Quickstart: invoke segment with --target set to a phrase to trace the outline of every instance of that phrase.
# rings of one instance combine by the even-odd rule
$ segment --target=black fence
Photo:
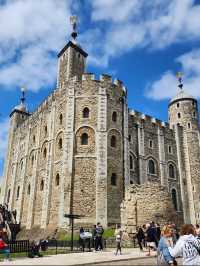
[[[7,243],[11,253],[21,253],[23,252],[28,253],[30,249],[30,244],[29,240],[20,240],[16,241],[8,241]]]

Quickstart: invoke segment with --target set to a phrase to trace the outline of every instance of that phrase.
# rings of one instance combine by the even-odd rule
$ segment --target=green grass
[[[71,240],[71,234],[67,233],[64,231],[60,231],[57,236],[57,240]],[[109,229],[105,229],[104,231],[103,238],[106,239],[114,237],[114,235],[115,229],[107,228]],[[76,232],[74,232],[74,240],[79,240],[79,234]]]
[[[110,238],[114,237],[114,235],[115,229],[112,229],[108,228],[110,229],[105,229],[103,236],[103,238],[107,239]]]

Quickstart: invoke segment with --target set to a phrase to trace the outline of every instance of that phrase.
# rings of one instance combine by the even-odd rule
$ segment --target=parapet
[[[169,126],[169,123],[165,122],[166,121],[162,121],[158,119],[156,119],[156,118],[140,112],[132,109],[129,109],[129,115],[134,117],[134,118],[137,122],[138,123],[143,123],[141,122],[146,123],[144,122],[149,123],[150,123],[156,126],[156,125],[162,128],[168,129],[171,130]]]

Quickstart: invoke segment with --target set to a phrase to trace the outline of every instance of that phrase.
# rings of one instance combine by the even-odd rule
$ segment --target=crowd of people
[[[157,251],[157,265],[177,265],[176,257],[182,257],[183,261],[183,265],[200,265],[200,229],[199,225],[194,226],[191,224],[186,224],[182,226],[180,232],[178,230],[175,224],[170,222],[164,225],[161,231],[159,224],[156,224],[153,222],[150,223],[139,227],[138,226],[136,235],[141,252],[145,249],[147,250],[147,254],[149,257],[151,250]]]

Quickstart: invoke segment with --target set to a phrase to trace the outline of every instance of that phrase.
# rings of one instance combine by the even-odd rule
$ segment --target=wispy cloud
[[[192,95],[196,97],[200,97],[200,92],[199,88],[200,80],[200,49],[197,49],[185,54],[184,54],[177,58],[176,59],[175,61],[180,64],[180,68],[184,74],[184,87],[187,92]],[[146,89],[146,96],[155,100],[160,100],[170,98],[174,96],[177,92],[177,81],[175,75],[169,70],[168,69],[161,77],[161,78],[151,84],[148,85]]]
[[[91,15],[92,19],[95,23],[99,22],[98,27],[104,41],[101,46],[99,53],[104,55],[102,60],[96,60],[96,64],[107,66],[111,57],[116,57],[126,52],[136,48],[160,49],[164,49],[172,44],[180,42],[184,40],[184,42],[200,39],[200,22],[199,18],[200,10],[200,5],[195,5],[195,0],[167,0],[163,1],[157,0],[153,1],[137,0],[130,1],[128,0],[112,0],[108,1],[104,0],[91,0],[92,11]],[[93,44],[95,41],[95,35],[91,32],[93,40]],[[94,54],[92,58],[96,58]]]

